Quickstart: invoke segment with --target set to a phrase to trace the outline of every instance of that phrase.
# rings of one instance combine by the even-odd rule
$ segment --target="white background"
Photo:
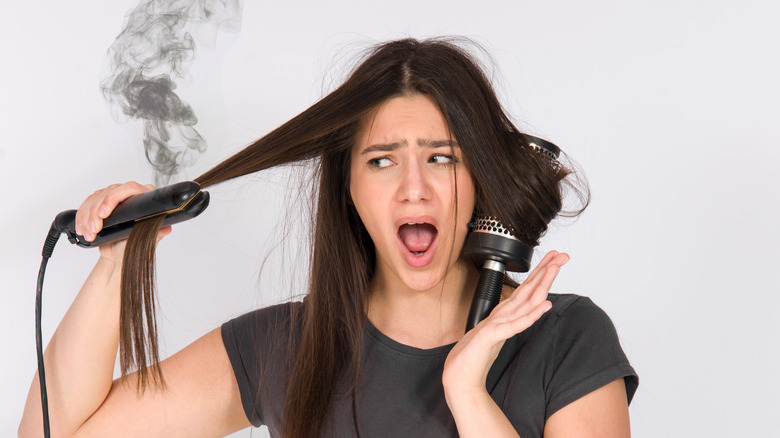
[[[519,125],[562,146],[585,169],[593,194],[591,206],[578,221],[555,224],[537,252],[555,248],[572,255],[554,290],[589,295],[610,314],[641,383],[630,410],[634,436],[771,436],[780,428],[778,392],[778,252],[780,126],[780,3],[773,1],[534,1],[398,1],[246,2],[240,34],[220,33],[212,47],[199,46],[193,66],[176,91],[194,108],[210,148],[181,179],[192,178],[307,107],[329,89],[328,82],[356,49],[376,41],[406,36],[465,35],[483,44],[496,60],[498,89]],[[4,357],[0,377],[0,436],[14,435],[35,365],[33,314],[35,282],[43,239],[56,212],[77,207],[86,195],[107,184],[129,180],[152,181],[141,147],[141,122],[116,123],[97,86],[107,74],[106,51],[123,26],[125,14],[137,1],[48,1],[4,2],[0,9],[0,213],[1,343]],[[283,199],[294,192],[278,174],[264,174],[212,189],[212,205],[201,218],[178,226],[159,250],[161,324],[166,353],[174,352],[231,317],[290,295],[289,288],[276,286],[279,264],[294,275],[296,267],[274,251],[259,282],[260,266],[285,215]],[[47,342],[98,254],[61,241],[49,265],[44,294],[44,337]]]

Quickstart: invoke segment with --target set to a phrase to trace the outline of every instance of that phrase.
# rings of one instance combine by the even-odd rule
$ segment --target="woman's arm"
[[[628,405],[624,378],[620,378],[584,396],[555,412],[545,423],[544,436],[550,438],[590,438],[605,437],[626,438],[630,437],[630,429]]]
[[[47,374],[47,388],[52,437],[129,435],[136,436],[217,436],[250,425],[244,415],[236,382],[218,330],[213,331],[170,358],[160,363],[168,385],[165,391],[149,388],[141,395],[137,394],[135,373],[113,382],[113,375],[119,340],[120,278],[124,241],[100,247],[100,258],[49,342],[44,358]],[[99,191],[87,199],[77,214],[78,231],[91,241],[100,229],[102,222],[119,202],[127,197],[151,189],[134,183],[129,183]],[[39,381],[36,373],[29,392],[19,430],[19,436],[43,436]],[[160,238],[171,230],[166,229],[161,232]]]
[[[545,438],[600,438],[605,437],[630,438],[630,425],[624,378],[620,378],[586,395],[562,408],[550,417],[545,424],[544,434]],[[468,422],[457,422],[460,436],[518,437],[518,435],[513,426],[485,390],[469,396],[460,394],[456,403],[450,403],[451,409],[458,409],[458,414],[453,410],[453,415],[462,418],[469,418]]]

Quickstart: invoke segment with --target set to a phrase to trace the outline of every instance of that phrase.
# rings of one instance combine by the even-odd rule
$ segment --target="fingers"
[[[561,266],[567,262],[569,258],[568,254],[564,253],[559,253],[553,250],[547,253],[527,278],[526,282],[533,279],[535,277],[545,268],[550,264],[557,264]]]
[[[157,243],[159,243],[165,236],[169,235],[172,231],[172,227],[170,226],[171,225],[160,228],[157,235]]]
[[[556,267],[559,269],[570,259],[569,255],[565,253],[559,253],[556,251],[549,251],[543,258],[531,273],[520,286],[515,291],[512,295],[512,297],[522,293],[522,291],[526,291],[530,288],[534,288],[538,284],[540,280],[552,267]]]
[[[550,251],[542,260],[532,273],[512,294],[510,298],[501,303],[493,311],[502,323],[515,322],[521,317],[525,321],[530,320],[529,326],[544,313],[541,309],[547,301],[548,294],[555,279],[563,266],[569,259],[568,254]],[[522,321],[516,324],[523,326]]]
[[[118,204],[129,197],[135,195],[154,189],[153,185],[144,185],[134,182],[129,182],[122,184],[114,184],[102,189],[98,190],[91,195],[81,204],[76,215],[76,233],[83,236],[88,241],[93,241],[98,232],[102,229],[103,220],[108,217]]]
[[[523,305],[522,308],[512,309],[515,311],[506,311],[501,315],[491,314],[488,318],[480,323],[477,327],[482,329],[481,334],[489,343],[504,341],[515,335],[524,331],[534,324],[545,313],[552,308],[552,303],[547,300],[542,300],[541,302],[533,306],[528,302]]]
[[[504,339],[508,338],[527,329],[547,311],[552,307],[552,303],[547,300],[550,289],[561,268],[559,264],[549,263],[529,282],[523,283],[506,302],[499,304],[502,308],[496,307],[494,311],[497,324],[496,335]]]
[[[533,308],[527,313],[522,314],[515,318],[507,321],[503,325],[502,330],[506,336],[508,338],[527,329],[537,321],[541,316],[552,308],[552,304],[549,300],[544,300]]]
[[[511,297],[497,306],[493,312],[504,316],[504,321],[516,319],[519,316],[530,312],[544,302],[547,298],[550,289],[555,278],[560,271],[560,267],[556,265],[550,265],[539,273],[532,281],[524,283],[514,291]]]

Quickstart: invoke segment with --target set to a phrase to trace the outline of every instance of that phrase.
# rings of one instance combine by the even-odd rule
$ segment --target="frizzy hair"
[[[353,408],[362,355],[368,283],[373,274],[375,260],[374,247],[356,211],[349,195],[350,153],[361,122],[376,106],[395,96],[422,94],[435,101],[460,149],[475,185],[476,210],[496,216],[527,244],[535,246],[549,223],[562,209],[563,188],[570,171],[562,166],[553,166],[531,148],[503,110],[488,79],[476,61],[452,39],[423,40],[405,39],[376,45],[341,86],[292,119],[195,179],[204,187],[283,164],[309,160],[314,161],[319,182],[314,227],[309,288],[303,308],[301,332],[291,331],[291,351],[282,428],[283,437],[318,436],[323,432],[338,378],[351,375]],[[144,227],[137,226],[127,244],[123,268],[120,360],[123,376],[133,367],[139,370],[139,391],[152,383],[165,387],[158,363],[154,309],[154,246],[158,224],[149,219]]]

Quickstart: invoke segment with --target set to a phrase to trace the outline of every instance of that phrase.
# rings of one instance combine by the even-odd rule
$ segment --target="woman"
[[[284,163],[313,159],[319,175],[310,285],[305,301],[255,311],[229,322],[157,365],[153,318],[145,334],[142,315],[128,315],[124,309],[142,290],[150,290],[149,260],[139,262],[170,229],[158,230],[161,218],[136,227],[129,241],[100,247],[100,259],[49,344],[45,355],[53,436],[221,436],[252,424],[267,424],[273,436],[542,436],[629,436],[627,406],[636,388],[636,376],[622,353],[609,318],[586,298],[548,295],[552,281],[569,256],[551,251],[519,287],[504,286],[502,302],[475,328],[464,335],[466,316],[480,271],[461,254],[470,219],[475,212],[496,215],[520,240],[533,247],[561,208],[561,184],[569,171],[548,161],[529,146],[504,113],[485,75],[461,48],[444,40],[418,41],[408,39],[379,45],[340,87],[296,117],[197,179],[203,187]],[[90,241],[119,201],[152,188],[130,183],[98,190],[83,203],[77,215],[77,231]],[[40,435],[40,395],[33,381],[19,435]],[[118,343],[124,377],[111,382]],[[140,372],[125,373],[135,363]],[[153,358],[148,370],[145,356]]]

